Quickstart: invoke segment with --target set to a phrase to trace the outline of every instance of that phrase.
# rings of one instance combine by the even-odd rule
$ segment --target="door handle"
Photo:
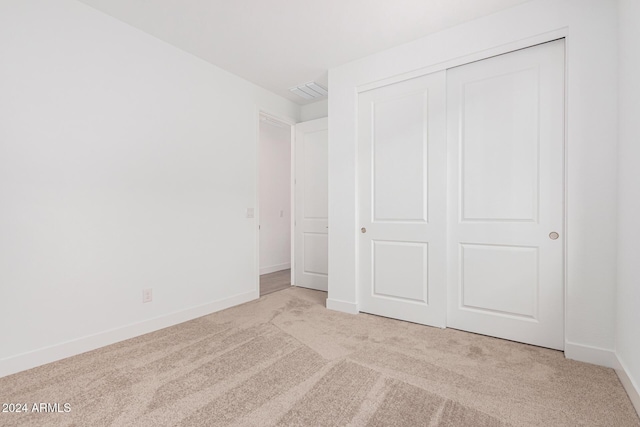
[[[360,233],[364,233],[363,234],[367,232],[365,231],[367,231],[365,227],[362,227],[360,231],[362,232]]]
[[[559,233],[558,233],[554,231],[549,234],[549,238],[552,240],[555,240],[559,238]]]

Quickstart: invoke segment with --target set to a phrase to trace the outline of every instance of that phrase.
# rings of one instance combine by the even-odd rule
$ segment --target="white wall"
[[[636,0],[620,0],[619,5],[619,152],[619,172],[618,261],[618,284],[617,337],[616,348],[618,358],[635,389],[635,402],[636,408],[640,414],[640,311],[638,307],[640,300],[640,225],[639,221],[640,215],[640,102],[640,2]]]
[[[278,127],[265,121],[260,123],[259,154],[259,185],[260,204],[259,208],[260,226],[260,275],[291,268],[291,127]]]
[[[617,4],[615,0],[533,0],[524,4],[332,69],[329,73],[329,198],[330,237],[329,248],[329,292],[328,307],[351,312],[358,311],[356,262],[357,258],[356,187],[356,91],[371,83],[416,71],[414,75],[431,72],[558,37],[567,36],[567,200],[566,317],[566,356],[611,366],[615,355],[616,255],[617,119],[616,66],[617,54]]]
[[[310,104],[305,105],[301,107],[300,119],[302,122],[327,117],[328,115],[328,99],[324,99]]]
[[[0,324],[3,330],[0,351],[0,376],[165,326],[258,297],[256,220],[244,218],[246,208],[256,206],[258,111],[260,107],[297,121],[300,107],[74,0],[5,0],[0,3],[0,221]],[[154,302],[142,305],[142,288],[153,288]]]

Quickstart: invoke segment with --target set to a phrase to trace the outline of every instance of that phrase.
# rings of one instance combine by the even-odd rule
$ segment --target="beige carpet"
[[[613,370],[568,360],[559,352],[448,329],[443,330],[362,314],[353,316],[324,309],[325,293],[292,287],[241,306],[45,366],[0,379],[0,402],[47,403],[71,404],[69,413],[0,413],[0,426],[165,426],[273,426],[490,426],[513,425],[567,426],[640,426],[640,421]]]

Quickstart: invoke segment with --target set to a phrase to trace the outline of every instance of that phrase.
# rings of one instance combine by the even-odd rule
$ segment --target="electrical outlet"
[[[152,292],[152,288],[148,288],[143,290],[142,302],[145,303],[152,302],[152,297],[153,299]]]

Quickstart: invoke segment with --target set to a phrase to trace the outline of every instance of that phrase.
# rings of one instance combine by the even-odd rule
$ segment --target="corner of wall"
[[[611,368],[615,367],[616,354],[613,350],[606,349],[570,342],[566,342],[564,352],[566,358],[582,362],[584,362]]]
[[[619,359],[617,355],[614,355],[614,367],[615,371],[630,399],[638,415],[640,416],[640,386],[636,384],[629,374],[625,364]]]
[[[332,299],[326,299],[326,308],[330,310],[338,311],[350,314],[359,314],[358,304],[354,303]]]
[[[300,110],[300,119],[302,122],[324,117],[328,117],[328,99],[324,99],[313,103],[302,106]]]

